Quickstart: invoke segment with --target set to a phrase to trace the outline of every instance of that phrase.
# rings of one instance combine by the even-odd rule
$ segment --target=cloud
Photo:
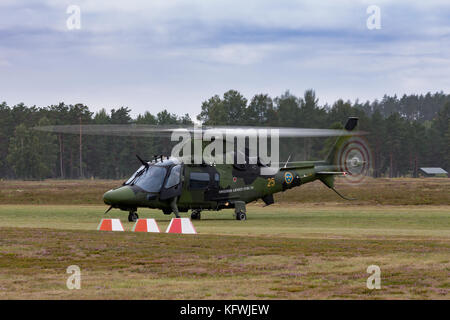
[[[0,57],[0,68],[3,67],[7,67],[11,66],[10,62],[8,60],[2,59]]]
[[[288,88],[300,95],[305,88],[316,88],[322,102],[330,102],[337,97],[371,99],[388,92],[424,92],[428,90],[444,90],[450,83],[449,60],[450,44],[450,6],[448,1],[435,0],[420,2],[379,0],[375,3],[381,7],[381,30],[366,29],[367,8],[373,1],[335,1],[251,0],[247,1],[161,0],[144,1],[98,0],[37,0],[19,1],[3,0],[0,4],[0,68],[7,68],[15,77],[0,77],[3,95],[0,100],[44,105],[58,102],[62,99],[91,104],[95,109],[113,104],[133,107],[138,113],[150,108],[168,108],[173,112],[183,113],[187,110],[194,116],[199,112],[201,101],[213,94],[221,94],[232,87],[249,96],[261,92],[277,95]],[[81,30],[68,31],[66,27],[67,7],[73,4],[81,7]]]

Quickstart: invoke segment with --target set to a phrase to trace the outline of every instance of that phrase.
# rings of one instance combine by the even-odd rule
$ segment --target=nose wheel
[[[199,210],[193,210],[191,215],[191,219],[194,220],[200,220],[201,218],[201,211]]]
[[[131,222],[135,222],[137,221],[139,217],[136,211],[131,211],[129,212],[128,221]]]

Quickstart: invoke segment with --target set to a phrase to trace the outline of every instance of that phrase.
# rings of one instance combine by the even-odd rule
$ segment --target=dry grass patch
[[[233,236],[199,235],[187,238],[182,236],[86,231],[74,231],[22,228],[1,228],[0,244],[4,250],[0,253],[0,298],[95,298],[192,299],[236,299],[279,298],[293,299],[306,298],[430,298],[445,299],[449,297],[448,276],[450,265],[448,261],[449,241],[439,240],[428,241],[380,239],[376,240],[344,239],[301,239]],[[369,264],[378,264],[382,271],[382,290],[370,291],[365,286],[367,276],[366,269]],[[82,289],[74,291],[65,287],[67,265],[78,264],[82,271]]]
[[[336,186],[342,193],[358,199],[353,205],[364,204],[419,205],[450,205],[450,179],[442,178],[397,178],[391,179],[385,178],[373,179],[369,178],[365,184],[355,186],[347,184],[341,179],[337,179]],[[5,180],[0,182],[0,204],[95,204],[99,205],[103,204],[102,197],[105,192],[122,184],[123,180],[60,180],[26,181]],[[289,203],[347,203],[319,181],[315,182],[277,194],[275,198],[277,202]]]

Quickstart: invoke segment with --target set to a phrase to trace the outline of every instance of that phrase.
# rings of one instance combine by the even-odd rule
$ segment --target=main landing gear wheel
[[[246,219],[246,213],[242,211],[240,211],[236,213],[236,220],[245,221]]]
[[[139,217],[137,213],[138,212],[132,211],[131,210],[128,217],[128,221],[131,222],[135,222],[137,221]]]
[[[200,220],[201,218],[201,212],[197,210],[194,210],[191,215],[191,219],[194,220]]]

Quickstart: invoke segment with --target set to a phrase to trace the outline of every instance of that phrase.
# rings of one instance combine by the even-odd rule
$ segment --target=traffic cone
[[[156,219],[138,219],[134,226],[132,230],[134,232],[153,232],[160,233],[160,230],[155,220]]]
[[[172,233],[191,234],[195,234],[197,233],[190,219],[186,218],[173,218],[170,223],[166,230],[166,233]]]
[[[124,231],[123,225],[121,223],[120,219],[102,219],[97,229],[97,230],[104,231]]]

